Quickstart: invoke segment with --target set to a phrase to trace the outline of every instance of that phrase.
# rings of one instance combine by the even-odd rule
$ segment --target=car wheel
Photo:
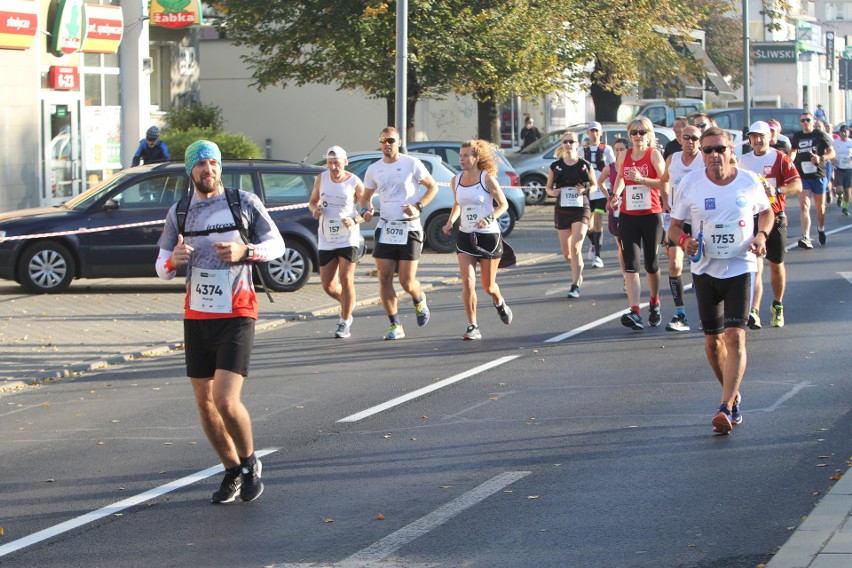
[[[38,294],[49,293],[60,293],[66,290],[75,276],[76,268],[76,261],[67,247],[56,242],[48,241],[41,241],[34,244],[25,249],[18,262],[18,276],[20,284],[29,292]]]
[[[428,221],[424,229],[425,235],[425,244],[437,253],[448,253],[455,251],[455,229],[450,235],[446,235],[443,231],[443,227],[447,222],[449,218],[449,211],[442,211],[433,215]]]
[[[544,202],[546,198],[546,193],[545,188],[546,184],[546,180],[538,176],[531,176],[522,181],[523,191],[525,195],[525,200],[527,204],[534,205],[540,204]]]
[[[277,292],[290,292],[298,290],[304,287],[310,278],[312,271],[312,260],[310,254],[304,245],[297,241],[292,241],[287,244],[285,253],[282,257],[260,264],[258,268],[268,289]]]
[[[508,237],[512,232],[514,228],[516,220],[516,214],[510,206],[506,213],[497,219],[501,232],[503,237]]]

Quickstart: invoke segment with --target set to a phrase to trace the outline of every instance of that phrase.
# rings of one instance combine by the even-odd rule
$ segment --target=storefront
[[[1,136],[0,145],[0,211],[58,205],[130,164],[131,157],[148,126],[162,122],[162,115],[176,101],[197,100],[197,67],[176,82],[171,78],[179,75],[180,53],[193,48],[193,35],[187,26],[200,24],[200,2],[190,2],[195,13],[176,12],[163,17],[163,8],[156,0],[152,3],[127,0],[0,0],[0,94]]]

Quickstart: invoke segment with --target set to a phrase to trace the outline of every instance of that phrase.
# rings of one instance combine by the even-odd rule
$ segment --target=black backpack
[[[249,220],[246,224],[242,216],[240,190],[232,188],[225,188],[225,195],[234,221],[233,225],[198,231],[186,231],[186,218],[193,194],[192,192],[182,198],[178,203],[176,208],[177,228],[180,235],[187,237],[204,236],[214,233],[223,233],[237,229],[244,244],[251,244],[250,233],[254,225],[254,210],[249,210]],[[270,302],[274,303],[261,271],[257,270],[256,272]]]

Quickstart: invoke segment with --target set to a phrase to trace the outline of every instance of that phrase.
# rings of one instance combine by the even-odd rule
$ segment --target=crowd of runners
[[[653,124],[643,115],[632,120],[627,127],[628,140],[619,138],[608,146],[600,123],[590,122],[582,152],[578,133],[566,130],[549,173],[545,191],[554,198],[554,225],[562,254],[570,266],[569,299],[579,299],[585,266],[582,249],[585,238],[591,240],[589,258],[593,267],[602,267],[601,250],[604,215],[616,243],[629,307],[620,322],[634,331],[643,331],[640,270],[644,268],[650,296],[647,324],[661,326],[659,248],[665,246],[669,286],[676,311],[665,330],[678,333],[691,330],[684,298],[683,268],[689,261],[708,365],[721,386],[721,403],[711,421],[714,432],[727,434],[743,421],[740,388],[746,365],[746,328],[760,329],[764,259],[770,264],[771,327],[784,327],[785,256],[787,232],[786,199],[797,195],[803,233],[797,245],[810,250],[810,208],[816,208],[818,241],[826,246],[826,207],[833,195],[843,215],[848,215],[852,177],[852,142],[844,125],[836,138],[808,112],[801,115],[802,130],[786,142],[777,122],[754,122],[747,133],[750,150],[737,157],[730,132],[716,127],[706,114],[678,118],[675,124],[676,139],[661,152],[656,143]],[[203,428],[226,471],[212,502],[254,501],[263,492],[262,467],[254,452],[251,420],[240,395],[248,371],[258,307],[250,265],[283,255],[284,243],[262,203],[252,194],[224,187],[221,181],[221,153],[214,143],[200,140],[186,148],[185,163],[194,191],[169,210],[155,267],[162,278],[172,279],[180,267],[187,266],[187,293],[184,317],[187,374],[191,380]],[[354,272],[359,258],[359,224],[379,214],[373,250],[381,301],[389,321],[385,341],[405,338],[393,278],[411,298],[418,326],[426,326],[431,314],[416,272],[424,243],[420,211],[434,198],[439,188],[420,159],[400,153],[400,135],[393,126],[380,131],[381,158],[367,168],[363,181],[347,170],[347,151],[334,145],[325,152],[326,170],[316,178],[308,207],[319,222],[320,275],[324,291],[341,304],[335,338],[351,337],[355,302]],[[509,207],[496,177],[495,146],[483,140],[470,140],[460,145],[460,172],[451,182],[455,202],[443,231],[455,238],[466,324],[463,340],[481,340],[477,309],[476,275],[502,323],[511,324],[514,316],[495,279],[505,247],[497,220]]]

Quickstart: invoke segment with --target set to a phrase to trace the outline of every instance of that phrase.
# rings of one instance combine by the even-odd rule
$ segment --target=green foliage
[[[171,128],[179,130],[187,130],[194,127],[199,128],[207,128],[218,131],[222,129],[223,123],[222,109],[216,105],[208,105],[201,103],[195,103],[188,106],[178,108],[174,108],[167,113],[165,117],[166,124]]]
[[[168,129],[163,130],[161,138],[168,146],[173,159],[182,160],[187,146],[200,139],[210,140],[218,145],[221,151],[223,159],[258,159],[264,156],[260,147],[242,133],[229,133],[207,128],[192,127],[186,130]]]

